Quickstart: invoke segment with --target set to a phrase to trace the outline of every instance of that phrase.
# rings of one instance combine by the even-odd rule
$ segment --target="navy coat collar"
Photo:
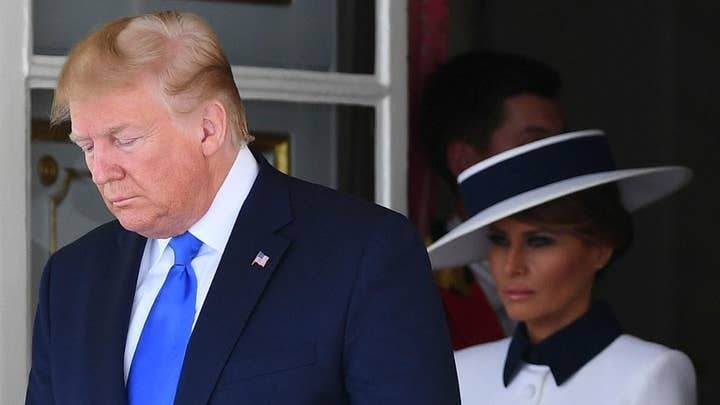
[[[622,332],[622,328],[607,304],[600,302],[593,304],[589,311],[572,323],[536,345],[530,343],[525,323],[518,324],[508,350],[503,373],[503,382],[506,387],[510,384],[523,363],[540,364],[549,366],[557,385],[561,385],[586,364],[613,342]]]

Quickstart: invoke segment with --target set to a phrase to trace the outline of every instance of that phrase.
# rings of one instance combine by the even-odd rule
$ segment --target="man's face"
[[[544,98],[529,94],[521,94],[507,98],[504,103],[504,115],[501,123],[491,136],[486,155],[482,158],[487,158],[510,149],[562,132],[565,126],[564,117],[558,102],[553,99]]]
[[[147,237],[158,238],[174,236],[186,230],[204,215],[212,200],[209,189],[209,166],[200,146],[203,136],[201,118],[193,112],[177,117],[173,116],[162,98],[158,81],[144,77],[136,87],[125,91],[89,97],[70,103],[72,130],[71,138],[84,152],[87,165],[107,207],[118,219],[123,227]]]
[[[456,177],[462,172],[477,163],[504,151],[562,132],[565,126],[564,117],[558,102],[553,99],[542,98],[531,94],[520,94],[506,99],[503,104],[503,114],[499,127],[491,134],[486,150],[479,149],[467,142],[458,140],[451,142],[446,151],[446,162],[451,173]]]

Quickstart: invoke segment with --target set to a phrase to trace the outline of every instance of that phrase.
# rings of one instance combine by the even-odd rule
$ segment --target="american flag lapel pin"
[[[262,251],[259,251],[252,262],[251,265],[258,265],[263,268],[264,268],[267,263],[269,259],[269,256],[265,255]]]

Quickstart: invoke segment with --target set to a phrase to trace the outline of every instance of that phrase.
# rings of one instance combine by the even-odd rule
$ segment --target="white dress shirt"
[[[258,165],[253,155],[247,147],[243,147],[239,152],[229,172],[205,215],[196,223],[190,227],[189,232],[204,243],[191,263],[197,277],[197,292],[195,316],[195,323],[201,310],[239,212],[257,176]],[[124,374],[126,383],[134,354],[144,325],[155,299],[161,288],[174,262],[174,255],[172,249],[168,247],[170,239],[148,239],[145,248],[139,270],[136,288],[126,342],[124,360]]]
[[[544,365],[524,364],[506,388],[503,382],[503,367],[510,342],[510,338],[461,350],[455,353],[455,357],[462,403],[469,405],[483,404],[504,405],[577,405],[694,405],[696,401],[694,369],[689,358],[681,352],[625,334],[619,337],[560,386],[556,384],[550,368]]]

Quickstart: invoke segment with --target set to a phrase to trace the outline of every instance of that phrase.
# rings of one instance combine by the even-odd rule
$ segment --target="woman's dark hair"
[[[585,190],[563,197],[515,214],[513,217],[524,222],[540,223],[551,228],[569,232],[590,244],[604,244],[613,248],[613,253],[608,264],[623,254],[632,241],[634,228],[631,216],[621,203],[620,194],[615,183],[611,183]]]

